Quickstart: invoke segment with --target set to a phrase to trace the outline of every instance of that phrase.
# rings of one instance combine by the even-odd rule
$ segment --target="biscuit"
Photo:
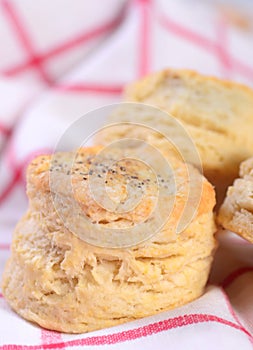
[[[69,229],[68,224],[61,218],[53,200],[58,194],[61,198],[67,220],[69,212],[73,211],[65,192],[66,183],[71,178],[74,196],[84,213],[93,224],[111,228],[136,224],[149,219],[154,201],[154,184],[149,172],[143,168],[142,163],[135,164],[128,160],[117,166],[107,169],[106,179],[107,191],[114,200],[122,202],[125,197],[125,180],[130,178],[137,181],[132,186],[146,186],[146,194],[141,202],[131,211],[120,212],[109,210],[102,206],[93,198],[87,182],[99,178],[98,173],[90,170],[101,147],[92,147],[79,150],[71,171],[67,170],[71,157],[71,152],[58,154],[52,160],[52,156],[40,156],[29,165],[27,175],[27,192],[29,199],[29,209],[16,227],[12,243],[11,254],[4,271],[2,285],[3,294],[10,305],[19,315],[48,329],[72,333],[78,333],[91,331],[120,324],[180,306],[197,298],[203,293],[208,277],[216,244],[214,236],[215,228],[213,213],[215,198],[213,187],[197,170],[190,166],[193,181],[202,186],[201,197],[197,204],[194,217],[179,235],[175,231],[177,221],[187,201],[195,205],[195,199],[191,197],[187,198],[187,187],[189,183],[185,164],[177,160],[172,160],[178,186],[176,192],[170,191],[171,180],[158,177],[163,185],[168,187],[169,193],[163,201],[164,209],[175,196],[175,203],[171,216],[162,228],[148,239],[134,246],[110,248],[89,244],[78,234]],[[53,169],[57,174],[57,182],[53,191],[50,185],[50,173]],[[103,175],[106,159],[101,157],[98,165]],[[75,215],[75,222],[78,223],[79,217]],[[108,158],[113,159],[114,154],[109,154]]]
[[[240,167],[240,178],[235,180],[233,186],[229,186],[226,197],[220,209],[218,217],[218,222],[225,228],[234,232],[238,234],[253,244],[253,158],[250,158],[242,163]]]
[[[168,69],[150,75],[145,78],[130,85],[126,90],[125,97],[126,101],[138,102],[154,106],[165,111],[180,121],[192,138],[196,145],[202,161],[204,173],[208,180],[216,186],[217,201],[221,202],[224,198],[227,187],[232,184],[233,180],[237,177],[240,163],[253,155],[253,140],[252,136],[253,120],[253,91],[249,88],[236,83],[221,80],[217,78],[205,76],[192,71]],[[111,121],[118,121],[123,120],[143,122],[150,120],[150,115],[139,114],[124,116],[115,114]],[[129,129],[117,131],[121,137],[131,134]],[[157,126],[162,130],[166,127],[166,117],[162,124]],[[155,140],[161,149],[163,145],[159,139]],[[107,140],[116,136],[112,133],[107,135]],[[184,141],[182,139],[180,147],[184,150]],[[153,111],[154,126],[156,117]],[[173,128],[171,134],[173,139]]]

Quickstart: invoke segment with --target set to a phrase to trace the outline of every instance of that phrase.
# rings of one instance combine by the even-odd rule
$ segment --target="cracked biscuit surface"
[[[240,167],[240,178],[235,180],[233,186],[230,186],[227,192],[227,195],[220,209],[218,217],[218,222],[225,228],[234,232],[238,234],[253,244],[253,158],[250,158],[242,163]]]
[[[116,202],[125,198],[125,180],[129,178],[136,180],[137,186],[145,186],[145,194],[143,200],[130,212],[114,212],[98,205],[92,196],[87,185],[88,177],[97,178],[100,173],[91,171],[94,158],[101,148],[93,147],[79,150],[71,171],[67,170],[72,153],[61,153],[53,160],[51,156],[42,156],[35,159],[29,166],[27,176],[27,192],[29,199],[29,209],[15,229],[11,250],[11,256],[6,264],[2,284],[3,293],[10,306],[21,316],[46,328],[63,332],[80,333],[108,327],[147,316],[182,305],[193,300],[202,294],[208,277],[216,244],[214,236],[215,228],[213,213],[215,202],[214,190],[207,180],[192,168],[193,177],[202,187],[201,197],[192,220],[180,234],[176,234],[175,225],[187,200],[193,200],[186,195],[188,182],[185,164],[175,160],[174,167],[178,185],[176,193],[168,194],[164,205],[167,206],[174,194],[176,199],[171,217],[161,230],[147,240],[135,246],[124,248],[104,248],[86,243],[76,233],[69,230],[55,208],[53,201],[54,196],[60,194],[63,201],[69,202],[65,192],[66,182],[71,177],[74,197],[84,214],[95,224],[114,228],[136,224],[150,216],[153,200],[154,185],[147,170],[141,164],[129,163],[122,163],[106,170],[107,191]],[[50,186],[50,172],[52,168],[57,174],[57,183],[53,190]],[[161,179],[161,183],[170,186],[170,179]],[[98,165],[103,175],[104,165],[103,160]],[[72,207],[65,207],[71,212]]]

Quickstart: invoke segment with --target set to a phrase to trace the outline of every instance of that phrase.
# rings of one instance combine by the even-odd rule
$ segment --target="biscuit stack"
[[[157,173],[163,193],[162,203],[165,208],[173,203],[170,215],[162,227],[144,241],[133,246],[121,248],[99,247],[85,242],[85,227],[80,231],[69,223],[79,223],[80,217],[74,210],[65,191],[70,178],[73,186],[73,195],[76,202],[81,206],[82,212],[93,225],[113,230],[122,227],[131,227],[150,220],[155,202],[156,185],[148,170],[140,163],[134,164],[129,160],[117,167],[104,169],[107,159],[100,158],[98,171],[94,172],[91,168],[96,161],[96,155],[100,147],[82,149],[78,152],[70,174],[68,168],[72,153],[64,153],[54,156],[54,160],[49,156],[39,157],[29,165],[27,177],[27,191],[29,199],[29,209],[15,229],[12,245],[12,254],[6,266],[3,278],[3,292],[6,299],[14,310],[25,318],[46,328],[66,332],[81,333],[115,325],[147,316],[182,305],[193,300],[202,294],[207,281],[216,245],[214,237],[215,227],[213,213],[215,198],[213,187],[197,170],[179,161],[173,161],[176,190],[174,192],[170,174],[164,177]],[[93,180],[101,179],[112,199],[122,203],[125,192],[125,181],[132,180],[133,189],[143,191],[147,194],[133,210],[122,212],[110,211],[100,206],[94,198],[88,184]],[[196,202],[192,196],[189,203],[195,208],[194,214],[182,232],[176,233],[177,224],[188,200],[189,170],[193,181],[200,189],[200,196]],[[50,186],[50,175],[53,171],[56,175],[57,183],[55,187]],[[64,207],[65,221],[60,211]],[[114,153],[109,156],[114,162]]]
[[[204,291],[216,247],[214,215],[215,196],[214,185],[220,204],[227,188],[237,176],[240,162],[251,156],[253,148],[253,92],[244,86],[200,75],[190,71],[167,70],[147,77],[128,88],[126,95],[128,101],[156,106],[160,111],[152,109],[140,114],[141,108],[126,107],[116,111],[110,120],[114,122],[153,123],[173,141],[170,145],[155,130],[143,131],[132,124],[116,126],[99,134],[97,140],[105,146],[80,149],[76,154],[70,152],[36,158],[29,166],[27,176],[28,211],[15,229],[12,245],[12,253],[5,268],[2,287],[4,296],[14,310],[25,318],[46,328],[65,332],[80,333],[120,324],[179,306],[198,298]],[[227,197],[221,208],[218,220],[224,227],[233,230],[253,242],[253,202],[253,164],[252,159],[242,164],[240,177],[228,191]],[[117,151],[106,154],[101,151],[113,141],[125,138],[140,138],[158,150],[172,167],[172,173],[165,171],[156,161],[157,169],[154,177],[143,162],[136,163],[128,158],[118,165]],[[203,164],[205,179],[193,165],[198,165],[189,145],[196,146]],[[181,127],[190,135],[191,144],[178,132]],[[133,195],[136,206],[127,207],[129,194]],[[165,116],[157,118],[161,111],[169,112]],[[188,217],[180,227],[182,217]]]

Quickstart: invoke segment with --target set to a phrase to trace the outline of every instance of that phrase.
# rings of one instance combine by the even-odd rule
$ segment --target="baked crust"
[[[138,102],[154,106],[168,113],[180,121],[192,138],[196,145],[202,161],[204,173],[208,180],[216,186],[217,202],[221,203],[224,198],[227,188],[238,175],[239,165],[242,161],[252,156],[253,144],[252,134],[253,124],[253,90],[243,85],[213,77],[205,76],[193,71],[185,70],[168,69],[150,75],[130,85],[126,88],[125,101]],[[124,132],[117,130],[106,136],[107,140],[128,135],[137,131],[128,129]],[[129,112],[128,121],[146,122],[150,119],[150,115],[134,115],[132,118]],[[158,145],[160,149],[167,149],[167,144],[151,136],[148,141]],[[116,113],[111,120],[118,122],[126,117]],[[162,125],[156,125],[163,131],[166,126],[166,119]],[[178,146],[184,151],[184,140]],[[143,137],[148,138],[147,132]],[[154,120],[157,115],[153,115]]]
[[[184,195],[184,190],[177,194],[179,203],[173,212],[172,219],[157,233],[144,242],[132,247],[124,248],[104,248],[88,244],[67,228],[53,205],[50,184],[50,170],[52,166],[58,169],[59,189],[64,194],[65,178],[70,176],[64,165],[72,158],[71,153],[63,153],[56,156],[58,163],[52,165],[50,156],[37,157],[29,166],[27,176],[27,191],[29,199],[29,210],[15,229],[12,245],[12,252],[4,271],[2,287],[4,296],[14,310],[23,317],[46,328],[64,332],[81,333],[115,325],[176,307],[193,300],[202,294],[208,277],[216,243],[214,236],[215,227],[212,209],[215,203],[214,189],[196,170],[192,168],[194,176],[198,182],[203,184],[200,204],[195,216],[182,233],[176,234],[174,225],[180,216],[182,205],[187,199]],[[114,214],[100,209],[86,188],[81,192],[81,176],[90,169],[94,155],[101,151],[100,147],[80,149],[77,155],[72,174],[73,191],[84,212],[101,225],[119,225],[118,217]],[[123,178],[117,169],[110,173],[108,186],[112,188],[127,175],[138,174],[144,183],[147,174],[142,170],[140,165],[125,166]],[[151,182],[147,197],[130,216],[121,216],[126,222],[139,223],[142,212],[146,215],[150,208],[149,195],[155,190]],[[185,174],[185,164],[175,160],[174,162],[181,188],[187,185]],[[116,191],[116,197],[122,194]]]
[[[59,153],[52,158],[51,156],[41,156],[32,161],[28,168],[27,175],[27,191],[28,197],[35,201],[37,197],[41,198],[53,191],[50,182],[50,177],[54,169],[59,185],[55,184],[55,191],[63,192],[69,177],[71,177],[71,182],[74,198],[81,206],[85,214],[97,221],[107,219],[111,221],[120,219],[131,220],[134,224],[144,220],[151,211],[155,200],[154,195],[157,191],[156,178],[143,163],[129,159],[123,160],[117,165],[110,167],[103,167],[103,164],[97,164],[96,168],[93,167],[93,163],[98,161],[101,152],[104,158],[104,149],[106,152],[106,158],[102,162],[108,161],[114,165],[119,155],[111,153],[105,146],[96,146],[92,147],[82,148],[72,153]],[[175,200],[175,221],[177,221],[188,199],[186,194],[189,190],[189,178],[196,187],[200,189],[199,198],[195,204],[196,210],[195,217],[211,211],[215,202],[215,197],[212,185],[192,166],[182,162],[170,155],[164,159],[165,164],[168,162],[173,171],[173,179],[170,172],[166,178],[161,178],[159,185],[163,188],[172,187],[175,182],[176,186],[176,194],[172,191],[168,191],[168,195],[165,199],[167,203]],[[123,212],[121,216],[117,216],[114,212],[103,209],[95,199],[90,186],[91,180],[94,185],[99,192],[103,192],[102,186],[106,181],[106,189],[117,203],[124,199],[126,191],[126,185],[129,178],[133,183],[133,191],[135,191],[140,185],[145,193],[139,205],[132,211]]]
[[[233,186],[230,186],[227,192],[227,195],[220,209],[218,217],[218,222],[225,228],[234,232],[238,234],[253,244],[253,158],[250,158],[242,163],[240,167],[240,178],[235,180]]]

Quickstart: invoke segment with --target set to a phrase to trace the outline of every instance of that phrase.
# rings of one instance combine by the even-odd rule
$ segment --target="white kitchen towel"
[[[0,273],[9,254],[9,247],[14,226],[26,209],[27,203],[25,192],[25,171],[28,161],[38,154],[52,152],[59,138],[71,123],[94,108],[121,101],[123,87],[128,83],[150,72],[167,67],[186,68],[253,85],[253,2],[245,0],[238,1],[162,0],[92,0],[53,0],[49,1],[17,0],[1,0],[0,5],[0,145],[1,152],[0,183]],[[253,246],[229,232],[219,232],[220,244],[206,292],[201,298],[180,308],[123,325],[83,335],[70,335],[44,330],[22,319],[13,312],[1,296],[0,301],[0,350],[71,349],[77,348],[92,349],[186,349],[253,349]]]

